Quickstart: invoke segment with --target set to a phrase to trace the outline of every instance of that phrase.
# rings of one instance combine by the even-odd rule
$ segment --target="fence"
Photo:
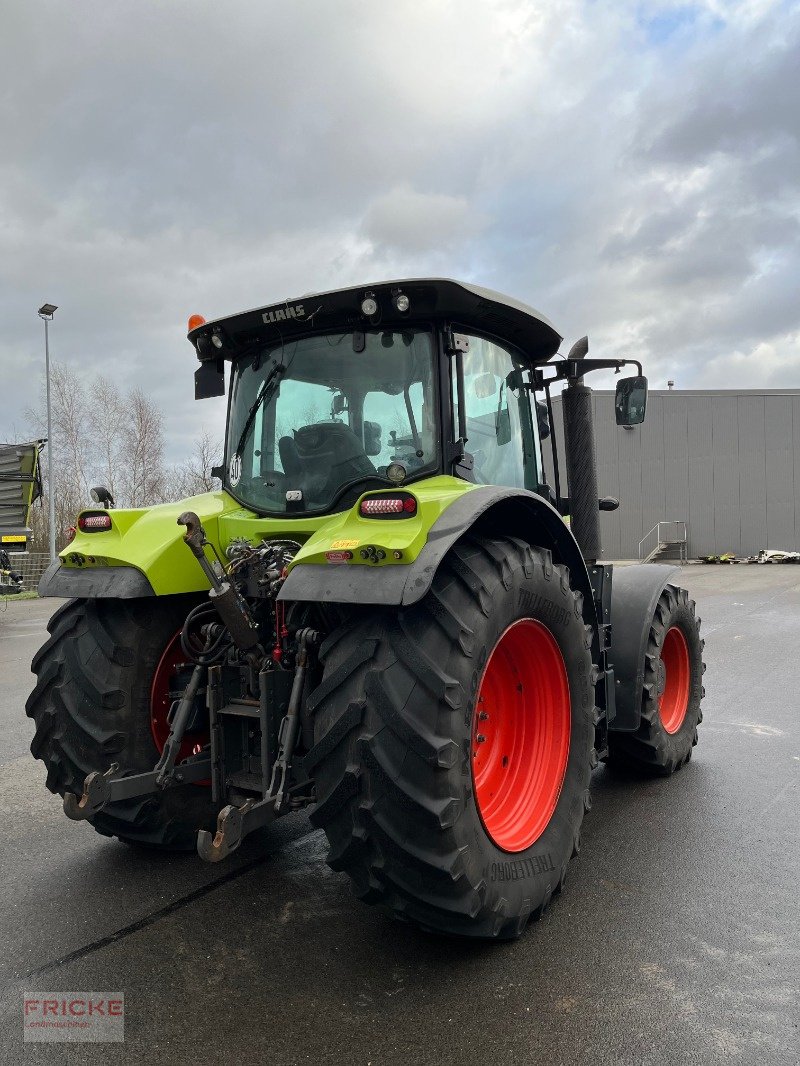
[[[9,553],[10,560],[13,571],[22,575],[25,590],[35,590],[40,578],[50,562],[49,554],[45,552],[30,552],[26,553]]]

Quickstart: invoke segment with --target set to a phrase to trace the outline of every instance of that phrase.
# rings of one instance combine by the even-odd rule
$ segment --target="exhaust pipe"
[[[588,565],[595,563],[601,555],[601,542],[596,457],[592,407],[592,389],[585,385],[577,367],[575,376],[569,376],[567,387],[562,394],[566,460],[571,530]],[[574,344],[566,359],[578,362],[588,354],[588,338],[584,337]]]

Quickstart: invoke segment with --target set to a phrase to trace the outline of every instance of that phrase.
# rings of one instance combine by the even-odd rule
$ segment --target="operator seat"
[[[325,504],[332,498],[340,487],[361,476],[377,474],[375,467],[366,454],[363,444],[352,430],[342,422],[324,422],[308,425],[294,431],[294,437],[281,437],[278,446],[285,473],[299,482],[295,487],[302,489],[307,500]]]
[[[303,466],[296,444],[293,438],[288,436],[283,436],[278,441],[278,448],[283,471],[289,479],[295,479],[299,478],[302,472]]]

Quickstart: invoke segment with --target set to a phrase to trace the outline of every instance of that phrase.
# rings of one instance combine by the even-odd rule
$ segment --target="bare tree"
[[[120,487],[117,483],[120,470],[125,460],[123,454],[124,449],[120,428],[126,420],[125,403],[117,387],[106,377],[98,375],[91,385],[90,393],[95,446],[93,453],[92,469],[94,478],[108,489],[115,500],[120,496]]]
[[[56,529],[56,539],[59,546],[66,542],[66,533],[78,510],[85,506],[88,498],[88,485],[87,478],[90,434],[86,431],[89,409],[85,390],[80,379],[70,369],[57,365],[51,365],[51,395],[52,419],[55,443],[53,458]],[[51,489],[47,479],[49,464],[45,456],[42,466],[44,507],[38,513],[34,512],[34,533],[37,547],[43,550],[47,542],[48,530],[46,500]],[[45,399],[43,395],[39,408],[28,413],[36,436],[46,437]],[[46,447],[53,447],[49,440]]]
[[[159,499],[163,490],[164,471],[163,464],[164,445],[161,413],[152,401],[137,387],[128,394],[126,405],[126,418],[120,430],[120,434],[125,462],[119,471],[122,493],[126,506],[137,507],[146,506]]]
[[[112,379],[99,375],[86,384],[75,372],[59,365],[51,366],[51,395],[55,450],[53,458],[57,545],[63,547],[78,512],[90,503],[89,488],[99,483],[108,488],[119,507],[141,507],[211,491],[220,484],[210,473],[219,456],[218,444],[207,430],[195,442],[187,460],[168,467],[164,462],[163,416],[154,401],[139,388],[122,391]],[[50,487],[46,479],[48,463],[43,461],[44,506],[35,508],[31,516],[36,548],[44,551],[48,538],[47,500]],[[25,413],[35,436],[46,435],[45,397],[43,392],[38,407]]]
[[[170,468],[167,472],[164,485],[165,498],[174,500],[211,491],[220,486],[219,480],[211,475],[211,469],[220,461],[219,446],[207,430],[196,440],[190,457],[185,461]]]
[[[139,507],[163,501],[166,478],[162,416],[154,402],[139,388],[124,393],[110,379],[98,376],[87,386],[75,372],[54,363],[51,367],[51,401],[55,445],[53,459],[57,544],[62,547],[67,541],[68,531],[78,512],[90,503],[89,488],[94,484],[104,484],[113,495],[118,506]],[[46,436],[45,398],[43,394],[37,408],[26,413],[37,436]],[[47,544],[47,507],[35,514],[37,547]],[[43,468],[45,500],[51,488],[46,481],[47,465],[45,461]]]

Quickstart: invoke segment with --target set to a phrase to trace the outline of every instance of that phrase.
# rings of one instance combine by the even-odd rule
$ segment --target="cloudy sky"
[[[150,390],[167,416],[169,458],[178,459],[202,425],[221,435],[219,402],[193,402],[194,355],[184,337],[189,313],[216,316],[312,291],[390,277],[443,275],[475,280],[541,308],[570,342],[588,332],[592,354],[639,356],[655,388],[674,378],[678,387],[800,387],[800,4],[768,0],[382,0],[79,0],[6,0],[0,35],[0,440],[21,429],[42,372],[43,331],[35,310],[45,300],[59,305],[52,333],[54,359],[90,373],[98,370]]]

